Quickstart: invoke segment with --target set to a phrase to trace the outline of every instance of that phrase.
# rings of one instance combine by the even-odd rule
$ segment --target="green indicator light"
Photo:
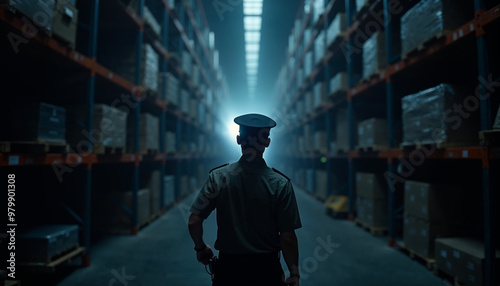
[[[327,158],[325,157],[321,157],[321,161],[322,163],[326,163],[327,162]]]

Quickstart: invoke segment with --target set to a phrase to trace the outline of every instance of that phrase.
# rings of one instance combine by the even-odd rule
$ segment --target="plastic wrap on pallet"
[[[329,26],[327,32],[327,42],[328,46],[332,44],[336,38],[341,37],[343,37],[346,30],[346,23],[345,14],[343,13],[338,13],[334,19]]]
[[[300,118],[301,117],[305,115],[304,101],[302,100],[298,100],[296,103],[297,116]]]
[[[102,104],[95,104],[94,107],[94,129],[98,128],[102,133],[101,140],[102,138],[101,145],[107,147],[119,147],[124,148],[126,145],[127,127],[127,113],[121,110],[114,107]],[[108,127],[113,126],[113,129]]]
[[[288,69],[290,74],[294,74],[295,73],[296,63],[296,59],[293,57],[291,57],[288,64]]]
[[[321,31],[317,36],[315,40],[314,49],[314,61],[316,65],[323,59],[325,52],[325,31]]]
[[[306,174],[306,181],[305,183],[306,191],[310,192],[314,192],[315,178],[315,174],[314,169],[306,169],[305,176]]]
[[[330,93],[334,93],[338,92],[347,91],[348,89],[348,80],[347,73],[343,72],[338,72],[330,81]]]
[[[313,108],[313,94],[310,92],[308,92],[304,94],[304,108],[305,114],[308,114],[312,112]]]
[[[371,36],[363,45],[363,78],[368,77],[377,72],[385,69],[386,65],[385,35],[382,31],[378,31]]]
[[[314,97],[313,104],[314,108],[315,108],[319,107],[322,103],[326,101],[326,86],[325,82],[319,82],[314,85],[313,90]]]
[[[456,29],[467,20],[467,9],[464,9],[463,4],[455,1],[441,0],[425,0],[417,3],[401,17],[401,36],[402,54],[406,54],[429,39],[444,31]]]
[[[197,119],[198,115],[198,103],[197,99],[191,98],[189,102],[189,114],[191,118]]]
[[[149,25],[156,35],[159,36],[161,35],[161,26],[156,19],[152,13],[147,6],[144,6],[143,13],[144,24],[145,24]]]
[[[156,52],[151,45],[146,43],[143,47],[143,74],[142,72],[143,78],[143,84],[149,89],[153,91],[158,91],[159,69],[159,56]]]
[[[200,84],[200,69],[197,64],[193,64],[192,75],[192,80],[194,85],[197,86]]]
[[[463,95],[458,87],[447,84],[441,84],[437,86],[414,94],[408,95],[402,98],[403,143],[415,144],[416,142],[429,141],[437,143],[444,142],[469,143],[473,143],[477,141],[477,118],[472,115],[466,120],[456,120],[460,115],[452,112],[454,104],[463,103]]]

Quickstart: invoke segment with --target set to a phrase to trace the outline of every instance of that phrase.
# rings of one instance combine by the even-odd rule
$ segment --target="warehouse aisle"
[[[351,222],[343,220],[334,220],[326,216],[321,203],[297,189],[297,197],[304,227],[296,232],[299,238],[302,281],[302,286],[335,285],[431,285],[443,285],[443,281],[417,262],[413,261],[403,254],[386,246],[386,238],[375,238],[365,231],[357,227]],[[63,286],[94,285],[168,285],[179,286],[210,285],[210,279],[202,265],[196,262],[193,244],[187,231],[185,218],[187,205],[194,199],[192,195],[180,205],[169,210],[165,215],[143,230],[136,237],[128,236],[118,236],[109,238],[92,249],[92,264],[89,268],[77,270],[57,285]],[[215,239],[215,216],[212,214],[205,225],[205,240],[212,246]]]

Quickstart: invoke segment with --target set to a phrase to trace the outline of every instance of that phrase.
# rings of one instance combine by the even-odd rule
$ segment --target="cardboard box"
[[[463,216],[463,210],[465,209],[464,200],[460,195],[460,187],[451,185],[441,185],[412,181],[406,181],[405,184],[404,207],[405,211],[405,215],[414,216],[428,221],[439,222],[458,220]]]
[[[75,246],[79,245],[79,225],[43,225],[41,226],[37,226],[19,234],[16,261],[27,262],[39,262],[46,263],[49,259],[58,254]]]
[[[315,192],[318,197],[324,200],[328,199],[328,175],[326,171],[322,170],[316,170],[316,179]]]
[[[323,103],[327,101],[326,84],[325,82],[319,82],[315,84],[313,89],[314,89],[313,93],[314,95],[313,104],[314,108],[316,108],[320,106]]]
[[[305,55],[304,60],[304,69],[305,77],[308,78],[311,74],[313,70],[313,53],[312,51],[308,51]]]
[[[380,174],[357,172],[356,175],[356,195],[366,198],[386,199],[388,194],[388,189],[385,182],[384,177]]]
[[[114,107],[103,104],[95,104],[93,113],[93,128],[91,133],[90,133],[95,152],[100,153],[104,153],[104,147],[123,148],[124,152],[127,141],[127,120],[128,114],[126,112]],[[67,137],[69,143],[76,146],[81,142],[89,139],[85,132],[83,127],[77,124],[76,120],[82,121],[83,123],[87,115],[87,107],[83,105],[68,107],[67,124],[68,122]]]
[[[384,119],[371,118],[358,123],[358,145],[363,147],[378,146],[388,146],[388,138],[387,121]]]
[[[483,274],[484,264],[484,257],[485,251],[483,242],[475,239],[467,238],[440,238],[435,240],[435,253],[436,265],[438,269],[451,276],[458,277],[459,282],[463,285],[483,285],[484,278]],[[494,271],[499,274],[500,270],[500,251],[496,249],[496,263],[497,267]],[[495,286],[499,282],[498,277]]]
[[[457,235],[457,230],[455,226],[441,222],[437,223],[431,222],[410,216],[405,216],[404,221],[403,236],[405,247],[424,257],[434,257],[434,247],[435,239],[439,237],[447,237]]]
[[[76,42],[77,29],[78,19],[78,11],[73,3],[72,5],[68,0],[57,0],[56,9],[53,15],[53,34],[63,39],[69,43],[74,47]]]
[[[57,106],[41,102],[42,103],[30,103],[10,108],[9,117],[10,124],[7,124],[7,132],[0,135],[4,140],[15,141],[33,141],[56,142],[65,142],[66,136],[66,109],[62,107]]]
[[[0,1],[0,3],[5,2],[16,10],[25,15],[29,19],[29,23],[37,27],[42,27],[48,35],[52,35],[53,23],[54,22],[50,20],[54,17],[56,6],[56,0],[33,0],[29,1],[21,0],[3,0],[5,1]],[[44,14],[40,14],[41,11]],[[35,17],[38,16],[39,18]]]
[[[345,14],[343,13],[337,13],[337,14],[334,19],[330,24],[327,31],[327,45],[330,46],[336,39],[344,37],[346,29],[346,23]]]
[[[347,92],[348,88],[348,78],[347,73],[343,72],[338,72],[330,81],[330,94],[333,94],[339,92]]]
[[[388,203],[387,199],[380,199],[357,196],[356,200],[357,204],[357,219],[370,226],[375,227],[388,227]]]
[[[385,34],[381,31],[378,31],[371,36],[363,45],[363,78],[367,78],[374,74],[385,70],[386,64]]]
[[[159,151],[159,118],[148,113],[143,113],[140,117],[139,141],[140,143],[139,149],[141,153],[146,153],[150,150],[154,150]],[[133,137],[129,136],[129,147],[133,146],[132,145]],[[133,130],[129,129],[129,135],[133,134]],[[128,151],[133,151],[130,147]]]

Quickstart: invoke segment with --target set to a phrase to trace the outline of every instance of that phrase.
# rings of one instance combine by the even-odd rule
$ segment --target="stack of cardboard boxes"
[[[425,257],[434,257],[434,249],[435,239],[439,237],[449,237],[459,234],[461,215],[463,212],[463,201],[460,197],[459,187],[450,185],[441,185],[422,182],[410,181],[405,181],[404,206],[405,210],[403,235],[405,247],[419,255]]]
[[[388,226],[388,191],[382,175],[371,173],[357,172],[356,177],[357,215],[357,219],[361,222],[370,227],[385,228]]]

